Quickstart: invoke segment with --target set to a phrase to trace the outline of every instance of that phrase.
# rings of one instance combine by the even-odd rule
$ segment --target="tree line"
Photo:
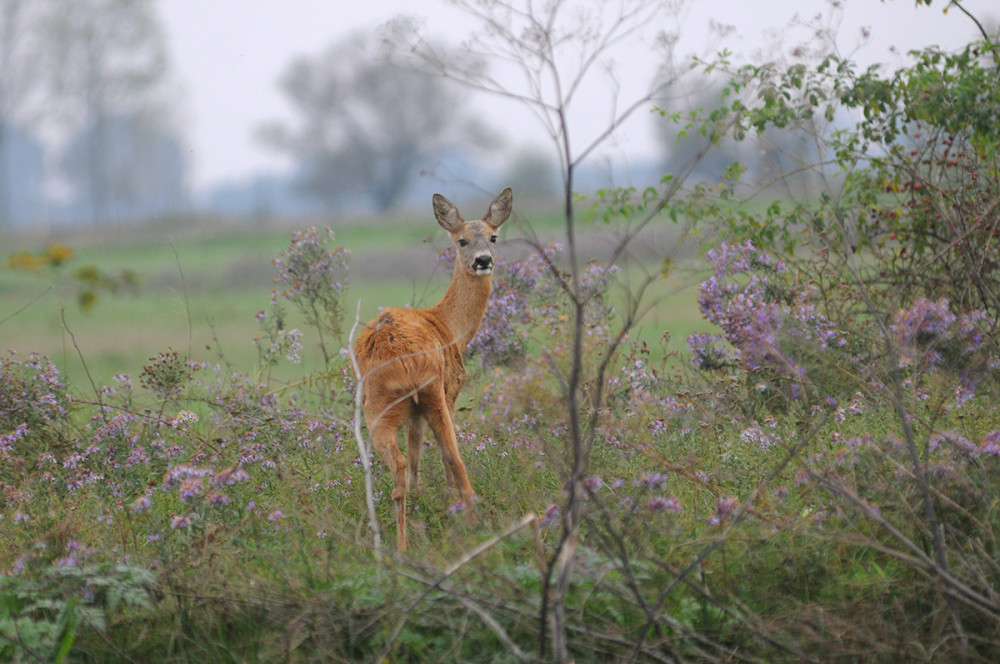
[[[201,205],[225,214],[295,214],[305,210],[329,212],[367,208],[383,214],[404,202],[420,178],[456,183],[477,171],[476,185],[491,177],[517,188],[523,200],[552,198],[559,187],[557,165],[531,146],[502,160],[508,166],[497,169],[497,149],[505,143],[468,103],[471,97],[446,78],[392,62],[375,33],[357,33],[335,40],[320,52],[292,60],[278,81],[260,81],[261,85],[276,85],[293,110],[291,119],[265,122],[247,137],[293,159],[294,174],[221,187],[199,205],[189,190],[186,140],[176,119],[178,93],[167,40],[155,0],[0,0],[0,228],[41,222],[98,224],[188,214]],[[695,175],[706,178],[737,161],[750,170],[788,172],[788,162],[814,158],[797,129],[770,130],[762,147],[731,142],[713,151],[713,161]],[[673,171],[703,149],[709,137],[678,131],[678,117],[656,118],[662,162],[652,168]],[[690,90],[668,89],[673,100],[686,96],[692,109],[720,106],[721,84]],[[437,43],[434,50],[442,62],[457,62],[460,56]],[[486,61],[463,65],[486,68]]]

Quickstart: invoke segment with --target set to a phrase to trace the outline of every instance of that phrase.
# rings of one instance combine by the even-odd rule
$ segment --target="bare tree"
[[[319,56],[301,58],[291,64],[279,83],[299,117],[294,127],[276,121],[259,128],[260,139],[295,158],[300,167],[300,190],[334,208],[347,197],[361,192],[381,213],[395,206],[421,167],[427,167],[434,156],[469,141],[478,141],[483,134],[469,116],[463,115],[460,97],[439,78],[423,73],[399,69],[376,57],[365,36],[356,35],[333,45]]]
[[[0,229],[10,222],[13,191],[8,187],[13,175],[8,171],[9,141],[12,129],[19,124],[30,125],[35,118],[42,89],[41,82],[42,42],[39,36],[39,24],[52,3],[24,0],[0,0],[0,158],[4,160],[0,164]]]
[[[552,365],[562,389],[568,431],[557,469],[566,476],[566,505],[561,511],[562,534],[547,560],[541,602],[539,656],[543,661],[550,638],[555,662],[569,660],[566,599],[574,569],[585,504],[590,497],[586,482],[602,404],[604,374],[626,335],[644,311],[643,294],[647,286],[662,274],[650,275],[633,288],[617,334],[596,362],[595,374],[587,375],[583,353],[587,311],[595,295],[583,278],[584,261],[577,246],[576,175],[579,168],[637,111],[647,112],[682,75],[683,70],[674,67],[674,76],[660,76],[648,89],[627,99],[619,95],[615,57],[619,47],[648,38],[647,47],[662,48],[665,60],[672,60],[675,35],[655,31],[683,3],[642,0],[609,3],[560,0],[543,3],[485,0],[456,0],[455,4],[480,22],[482,29],[465,41],[466,54],[457,58],[434,47],[411,21],[400,20],[390,24],[385,40],[393,56],[417,68],[528,106],[548,133],[558,154],[562,183],[563,228],[568,264],[566,273],[549,266],[571,302],[572,326],[571,354],[566,369]],[[712,148],[713,144],[700,146],[677,175],[652,199],[641,204],[610,251],[611,263],[624,259],[633,241],[648,227],[678,191],[695,164]],[[604,127],[579,144],[572,128],[577,117],[595,112],[582,97],[582,90],[603,72],[610,73],[606,80],[610,107]],[[484,68],[481,63],[501,64],[505,69],[498,72]]]
[[[143,218],[150,218],[177,212],[183,208],[185,197],[185,163],[181,146],[176,136],[140,116],[132,115],[110,115],[81,128],[70,137],[61,157],[68,182],[77,191],[77,206],[103,221],[117,222]],[[94,186],[89,166],[94,160],[93,148],[96,144],[100,146],[100,186]]]
[[[112,204],[109,181],[112,177],[110,158],[113,117],[131,116],[145,122],[164,123],[168,114],[168,57],[165,38],[157,19],[154,2],[150,0],[78,0],[63,5],[49,18],[45,35],[50,51],[46,69],[57,100],[63,125],[70,131],[87,128],[89,139],[81,166],[85,169],[85,196],[92,201],[92,221],[98,221],[107,214]]]

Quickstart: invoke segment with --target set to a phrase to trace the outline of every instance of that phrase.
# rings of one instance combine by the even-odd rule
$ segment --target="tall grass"
[[[93,332],[69,319],[80,353],[90,364],[101,331],[120,346],[120,364],[90,365],[96,390],[26,346],[0,363],[0,655],[22,661],[68,658],[83,661],[377,661],[513,661],[537,659],[545,557],[559,537],[556,514],[564,500],[566,422],[553,369],[567,362],[566,304],[537,271],[531,288],[515,287],[526,263],[509,257],[496,276],[496,293],[510,293],[518,310],[495,309],[486,322],[525,344],[507,355],[483,345],[468,363],[471,379],[458,406],[459,442],[480,502],[476,527],[458,512],[433,453],[424,465],[424,490],[412,502],[411,556],[376,561],[365,514],[362,470],[352,438],[353,377],[345,358],[335,353],[325,367],[314,348],[318,337],[278,294],[288,318],[281,331],[302,324],[299,344],[256,320],[256,312],[271,309],[270,280],[246,286],[244,295],[208,293],[185,264],[185,245],[174,244],[189,288],[162,296],[177,303],[169,312],[154,291],[128,299],[102,297],[93,311]],[[760,360],[754,367],[732,365],[697,371],[642,338],[628,339],[607,370],[602,402],[590,401],[596,386],[585,386],[582,408],[604,411],[595,434],[577,568],[566,597],[570,652],[577,661],[943,661],[950,657],[989,662],[997,651],[997,520],[1000,422],[988,371],[973,394],[961,391],[955,364],[916,362],[898,384],[874,364],[860,363],[854,383],[843,377],[848,357],[800,350],[814,338],[805,326],[767,354],[751,355],[759,337],[730,337],[728,346]],[[617,313],[616,287],[632,277],[595,266],[594,283],[602,290],[588,316],[587,359],[606,344]],[[929,321],[922,306],[900,319],[898,347],[944,359],[963,342],[956,326],[907,337],[902,322]],[[392,524],[391,478],[373,464],[377,517],[384,528]],[[351,282],[352,296],[367,287],[375,304],[401,304],[414,289]],[[200,308],[213,322],[207,352],[196,333],[187,338],[187,311]],[[796,280],[774,281],[763,302],[792,303]],[[879,346],[861,327],[848,346],[856,358]],[[682,290],[681,299],[710,309],[705,288]],[[946,566],[932,554],[936,527],[944,533]],[[732,302],[755,281],[735,275],[739,288],[721,290]],[[216,264],[239,263],[238,250],[227,256],[220,241]],[[39,301],[2,325],[38,316]],[[694,305],[666,302],[661,320]],[[928,522],[923,505],[932,497],[938,521]],[[252,351],[234,362],[232,348],[241,342]],[[807,320],[799,310],[777,308],[772,313]],[[808,371],[790,379],[788,357]],[[909,431],[896,415],[900,405],[910,415]],[[160,324],[142,328],[142,317],[156,315]],[[720,329],[740,313],[730,306]],[[747,260],[762,271],[772,262]]]

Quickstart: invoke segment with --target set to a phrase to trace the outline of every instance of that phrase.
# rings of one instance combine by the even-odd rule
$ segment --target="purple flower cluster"
[[[46,422],[64,418],[67,414],[72,401],[62,381],[59,369],[46,358],[34,352],[19,362],[14,351],[8,351],[9,357],[0,359],[0,430],[13,430],[23,423],[35,431],[43,430]]]
[[[755,422],[751,426],[741,431],[739,436],[741,441],[745,444],[758,449],[762,452],[767,452],[780,441],[774,436],[768,433]]]
[[[714,272],[699,288],[699,306],[703,315],[722,330],[722,335],[699,333],[688,338],[692,366],[708,370],[741,364],[744,369],[799,379],[804,370],[796,364],[791,348],[806,345],[821,349],[843,346],[847,340],[831,321],[816,309],[816,294],[812,289],[795,286],[786,276],[785,266],[747,241],[737,245],[722,244],[706,253]]]
[[[981,349],[988,330],[994,322],[987,313],[977,310],[959,315],[952,311],[948,300],[944,297],[936,301],[925,298],[918,298],[909,307],[900,309],[895,313],[890,329],[901,352],[900,364],[904,367],[914,366],[920,370],[932,370],[942,365],[946,358],[952,360],[952,369],[962,370],[968,362],[968,358]]]
[[[334,233],[329,227],[325,227],[322,232],[312,227],[305,230],[293,232],[292,239],[287,249],[274,259],[274,264],[277,269],[275,284],[285,289],[281,293],[288,301],[295,301],[301,298],[312,299],[325,299],[332,293],[340,293],[343,289],[349,267],[350,251],[343,247],[329,248],[334,239]]]
[[[715,513],[709,520],[710,525],[720,525],[730,520],[735,512],[740,508],[741,504],[737,498],[729,496],[722,496],[717,499],[715,506]]]
[[[652,496],[647,502],[647,508],[652,512],[664,512],[679,513],[681,510],[681,505],[679,499],[675,496],[664,497],[662,496]]]
[[[8,452],[12,450],[15,442],[24,437],[24,436],[28,431],[28,424],[20,423],[13,432],[0,435],[0,452]]]
[[[350,251],[342,246],[331,248],[334,238],[334,232],[326,226],[322,232],[313,227],[308,229],[294,232],[289,247],[273,260],[277,271],[274,282],[283,297],[297,307],[308,322],[319,329],[331,326],[338,332],[343,315],[343,301],[350,261]],[[267,317],[266,312],[259,312],[256,318],[263,322]],[[280,316],[276,316],[277,320],[271,323],[280,331]],[[276,294],[272,294],[272,307],[277,307]]]
[[[687,343],[691,358],[690,362],[694,367],[705,370],[712,370],[724,368],[736,364],[740,359],[740,351],[728,345],[723,335],[704,333],[695,333],[688,336]]]
[[[525,360],[529,331],[539,326],[543,320],[552,317],[558,300],[550,266],[558,257],[562,247],[554,244],[521,260],[498,261],[498,276],[494,277],[490,299],[484,318],[478,332],[467,348],[467,353],[477,358],[483,367],[501,366],[521,366]]]

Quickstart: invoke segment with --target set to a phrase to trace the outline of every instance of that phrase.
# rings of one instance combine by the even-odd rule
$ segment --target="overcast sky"
[[[276,83],[293,58],[318,54],[328,45],[357,30],[375,30],[401,12],[426,18],[429,30],[461,41],[475,24],[440,0],[163,0],[159,4],[181,95],[178,106],[184,138],[189,148],[193,184],[198,189],[264,171],[288,168],[287,162],[254,139],[254,129],[266,121],[293,118]],[[839,47],[861,62],[901,63],[903,51],[933,44],[952,49],[976,36],[973,23],[954,9],[943,15],[944,0],[936,0],[934,6],[915,8],[915,0],[844,0]],[[750,55],[765,47],[796,15],[807,20],[828,9],[830,0],[689,0],[680,18],[681,52],[700,52],[722,46],[738,54]],[[477,107],[492,117],[485,118],[518,146],[537,144],[548,150],[544,135],[529,114],[504,103],[479,101]],[[640,114],[611,145],[611,150],[634,159],[652,155],[649,114]],[[635,75],[634,86],[646,86],[657,64],[652,49],[639,48],[628,54],[629,65],[619,70],[619,76]],[[964,4],[981,19],[1000,17],[997,0],[965,0]],[[708,25],[711,20],[737,28],[722,44],[710,43]],[[593,109],[606,109],[607,92],[602,93],[599,85],[593,89]],[[871,35],[863,49],[853,52],[860,29],[869,26]],[[798,41],[806,32],[784,33],[790,41]],[[583,115],[592,114],[581,104]]]

